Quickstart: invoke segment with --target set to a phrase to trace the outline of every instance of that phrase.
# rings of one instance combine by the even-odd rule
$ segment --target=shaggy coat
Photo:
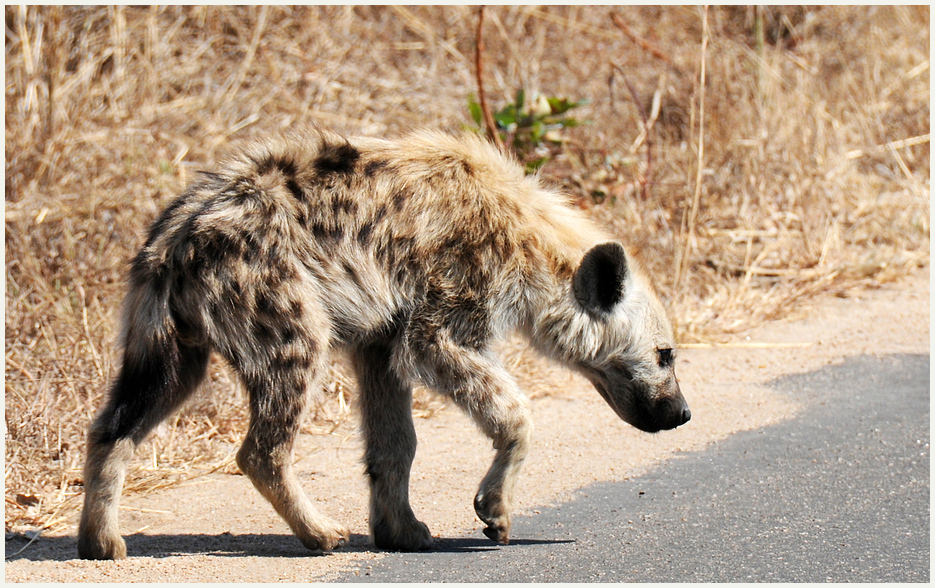
[[[209,354],[216,351],[233,367],[249,394],[251,423],[236,462],[310,550],[331,550],[349,537],[346,528],[316,511],[292,471],[292,446],[310,396],[320,394],[318,381],[332,349],[349,353],[358,379],[366,469],[371,485],[371,530],[377,547],[417,551],[433,544],[428,528],[414,517],[408,498],[409,469],[417,446],[411,415],[411,385],[417,381],[450,398],[473,418],[496,447],[496,457],[475,498],[475,508],[491,540],[508,543],[513,487],[528,448],[532,429],[529,403],[491,349],[494,342],[515,330],[525,335],[536,349],[587,376],[616,413],[641,430],[652,431],[681,426],[690,416],[673,371],[675,341],[662,307],[642,273],[619,245],[606,237],[560,195],[541,186],[517,164],[477,138],[421,132],[393,141],[368,138],[347,139],[314,129],[279,140],[252,145],[197,180],[158,217],[131,268],[123,318],[123,363],[107,403],[90,428],[85,476],[86,499],[79,530],[79,556],[86,558],[121,558],[127,553],[117,525],[117,507],[126,469],[136,444],[189,397],[204,377]]]

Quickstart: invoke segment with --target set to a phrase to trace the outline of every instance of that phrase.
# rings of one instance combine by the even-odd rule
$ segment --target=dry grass
[[[569,140],[543,172],[637,249],[655,277],[685,342],[719,340],[785,314],[812,296],[886,282],[929,260],[929,7],[748,9],[743,7],[710,9],[706,22],[697,8],[621,8],[626,35],[604,8],[493,7],[486,16],[485,86],[495,108],[518,90],[591,101],[580,115],[594,122],[567,133]],[[469,7],[417,8],[324,7],[6,8],[5,162],[6,272],[5,470],[6,528],[60,527],[78,505],[84,433],[114,371],[116,319],[125,267],[150,221],[198,169],[208,167],[232,142],[311,122],[345,132],[384,136],[427,125],[457,130],[469,122],[466,97],[474,91],[473,65],[475,14]],[[226,468],[246,425],[242,397],[223,365],[213,362],[204,394],[145,444],[127,485],[141,492],[220,467]],[[353,386],[338,368],[308,430],[334,434],[347,416]],[[439,407],[420,395],[423,415]],[[703,58],[706,83],[702,94],[698,81]]]

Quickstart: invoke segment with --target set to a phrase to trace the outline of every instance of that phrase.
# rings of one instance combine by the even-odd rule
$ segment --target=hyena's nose
[[[680,425],[687,423],[691,418],[691,410],[686,406],[682,409],[681,416],[681,421]]]

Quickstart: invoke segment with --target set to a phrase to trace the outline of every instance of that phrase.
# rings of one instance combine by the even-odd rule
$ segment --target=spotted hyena
[[[605,236],[559,194],[542,186],[517,164],[477,138],[421,132],[393,141],[368,138],[349,139],[312,129],[285,139],[255,144],[196,181],[159,216],[131,267],[123,318],[123,364],[107,402],[90,428],[85,476],[86,497],[79,530],[79,556],[86,558],[122,558],[127,552],[118,528],[118,502],[127,466],[135,448],[157,424],[179,407],[203,380],[210,352],[216,351],[232,366],[248,392],[252,420],[236,462],[310,550],[331,550],[348,538],[347,528],[319,513],[303,492],[292,468],[292,447],[310,396],[315,395],[331,349],[347,351],[356,373],[370,487],[370,526],[375,545],[384,549],[421,550],[433,544],[429,529],[413,515],[408,496],[409,474],[417,443],[411,413],[411,386],[418,381],[456,402],[492,440],[497,454],[476,495],[474,507],[492,541],[508,543],[513,489],[531,440],[530,404],[492,350],[492,343],[513,330],[524,334],[536,349],[585,375],[620,418],[649,432],[678,427],[691,417],[674,374],[674,338],[657,295],[621,245]]]

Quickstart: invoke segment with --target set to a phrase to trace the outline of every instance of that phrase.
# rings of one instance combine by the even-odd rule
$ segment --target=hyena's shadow
[[[166,558],[181,555],[207,555],[219,557],[246,557],[250,556],[294,558],[322,556],[321,552],[309,551],[290,534],[221,534],[137,534],[125,536],[128,554],[137,557]],[[5,561],[66,561],[75,559],[77,555],[77,540],[74,536],[42,537],[27,546],[28,539],[19,535],[12,535],[5,542]],[[575,540],[547,540],[514,538],[507,547],[496,544],[485,538],[437,538],[432,547],[424,553],[449,553],[494,551],[522,545],[571,543]],[[339,548],[337,553],[379,551],[367,535],[351,533],[348,543]]]
[[[514,547],[530,545],[552,545],[574,543],[574,539],[559,540],[511,538],[509,545],[500,545],[483,538],[441,538],[436,540],[432,547],[425,553],[446,553],[479,552],[495,551]]]
[[[322,552],[314,552],[307,549],[290,534],[194,534],[134,534],[125,537],[128,554],[135,557],[166,558],[181,555],[207,555],[221,557],[246,557],[250,556],[294,558],[321,556]],[[72,536],[42,537],[24,549],[29,540],[19,536],[15,536],[5,541],[6,561],[26,560],[31,561],[65,561],[77,559],[77,538]],[[363,552],[375,549],[368,535],[351,534],[348,543],[339,549],[343,552]]]

